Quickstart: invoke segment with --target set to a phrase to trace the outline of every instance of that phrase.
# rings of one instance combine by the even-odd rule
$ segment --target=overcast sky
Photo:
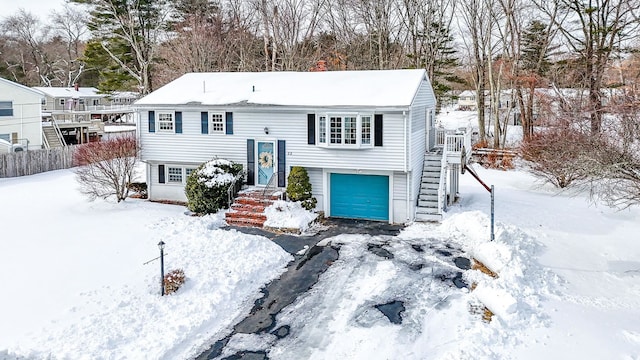
[[[43,22],[48,22],[48,15],[54,10],[59,10],[65,2],[65,0],[0,0],[0,18],[15,14],[21,7],[39,17]]]

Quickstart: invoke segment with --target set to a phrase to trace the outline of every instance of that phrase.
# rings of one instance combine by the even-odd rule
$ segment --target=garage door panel
[[[331,184],[330,209],[331,217],[358,218],[376,220],[388,220],[389,215],[389,177],[376,175],[335,174],[331,174],[330,180]]]

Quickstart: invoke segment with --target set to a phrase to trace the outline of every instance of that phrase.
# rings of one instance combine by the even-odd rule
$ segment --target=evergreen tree
[[[524,31],[522,35],[522,51],[521,55],[522,69],[540,76],[544,76],[549,71],[551,64],[549,58],[549,54],[551,50],[548,43],[548,25],[538,20],[533,20]]]
[[[152,75],[157,47],[164,30],[164,22],[167,12],[167,0],[69,0],[75,3],[85,4],[91,6],[91,17],[88,26],[92,34],[92,46],[88,47],[85,53],[85,61],[93,66],[106,65],[98,68],[101,80],[99,87],[105,90],[117,88],[121,90],[127,90],[133,79],[137,84],[137,88],[144,94],[153,91]]]

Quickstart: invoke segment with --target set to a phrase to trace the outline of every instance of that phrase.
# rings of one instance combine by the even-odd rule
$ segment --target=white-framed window
[[[318,125],[319,133],[318,137],[320,145],[321,144],[326,144],[327,140],[327,129],[326,116],[321,116],[320,115]]]
[[[92,105],[95,106],[99,105],[100,101],[99,99],[93,99],[92,101]]]
[[[365,115],[361,116],[361,144],[364,145],[371,145],[372,123],[372,116],[370,115]]]
[[[13,116],[13,105],[12,101],[0,101],[0,116]]]
[[[372,146],[373,130],[373,126],[372,122],[373,118],[373,114],[319,114],[317,117],[317,126],[318,144],[323,146],[334,147],[363,148]]]
[[[210,113],[211,124],[210,125],[210,133],[225,133],[225,114],[223,113]]]
[[[59,104],[60,106],[64,106],[65,104],[65,100],[66,99],[63,98],[59,99]]]
[[[357,144],[357,132],[358,128],[357,125],[357,116],[344,116],[344,144],[348,144],[353,145]]]
[[[165,172],[166,184],[181,185],[187,184],[186,183],[188,176],[196,170],[196,167],[185,166],[177,165],[166,165]]]
[[[157,116],[158,130],[161,132],[174,132],[175,127],[174,120],[174,113],[170,112],[158,112]]]
[[[183,181],[183,168],[179,167],[167,167],[167,179],[169,183],[182,183]]]
[[[333,144],[341,144],[342,142],[342,129],[343,125],[342,121],[342,117],[338,116],[334,116],[330,117],[330,125],[329,123],[330,131],[330,143]]]

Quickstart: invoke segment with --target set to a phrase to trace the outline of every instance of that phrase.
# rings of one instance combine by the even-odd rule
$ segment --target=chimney
[[[327,71],[327,66],[326,68],[327,63],[326,60],[321,60],[317,61],[316,67],[311,69],[311,71],[317,72],[320,71]]]
[[[76,83],[74,83],[74,87],[75,91],[79,91],[79,85],[76,81]]]

